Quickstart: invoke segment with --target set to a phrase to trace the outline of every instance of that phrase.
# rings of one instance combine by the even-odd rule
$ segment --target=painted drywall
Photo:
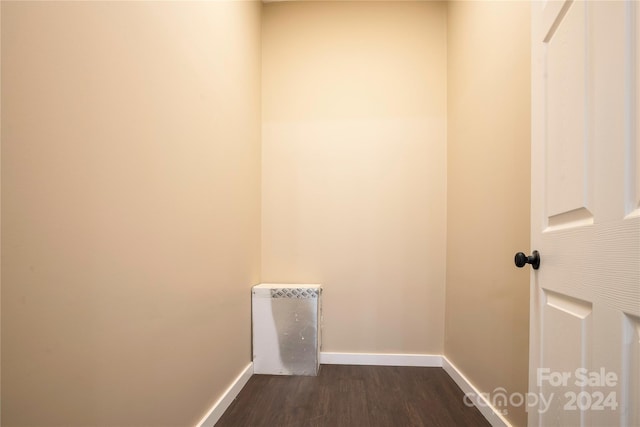
[[[446,216],[446,4],[442,2],[282,2],[263,5],[262,262],[263,282],[323,283],[323,350],[331,352],[383,352],[443,354]]]
[[[250,361],[250,286],[260,281],[260,2],[8,2],[2,1],[2,425],[79,426],[182,426],[195,424]]]
[[[509,393],[526,393],[528,369],[529,268],[521,269],[514,268],[513,257],[517,251],[529,251],[530,149],[530,5],[526,2],[455,1],[448,4],[448,190],[445,354],[481,392],[492,393],[501,386]],[[516,425],[526,425],[525,408],[509,406],[506,417]]]

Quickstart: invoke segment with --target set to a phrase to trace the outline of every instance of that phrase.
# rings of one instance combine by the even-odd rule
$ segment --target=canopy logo
[[[538,368],[537,373],[537,385],[542,391],[538,393],[531,392],[525,393],[508,393],[504,387],[498,387],[490,393],[478,393],[472,392],[466,393],[463,399],[465,405],[470,406],[483,407],[490,406],[496,411],[504,415],[508,413],[508,407],[517,407],[524,406],[527,411],[534,409],[541,413],[546,413],[552,407],[560,407],[566,411],[585,410],[603,411],[617,409],[618,405],[616,391],[606,390],[617,387],[618,381],[618,375],[601,367],[598,371],[590,371],[584,368],[579,368],[573,371],[553,371],[548,368]],[[572,390],[563,390],[559,388],[571,388]]]

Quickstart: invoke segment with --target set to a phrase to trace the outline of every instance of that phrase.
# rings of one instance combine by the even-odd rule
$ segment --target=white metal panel
[[[317,375],[319,364],[320,341],[321,285],[273,284],[261,284],[253,287],[252,294],[253,356],[255,374],[290,375]]]

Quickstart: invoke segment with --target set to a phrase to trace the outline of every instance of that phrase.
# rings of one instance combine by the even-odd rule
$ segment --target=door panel
[[[623,360],[623,404],[628,406],[624,410],[623,425],[634,426],[640,425],[640,405],[630,405],[631,402],[640,402],[640,318],[630,315],[624,315],[623,326],[625,332],[624,337]]]
[[[590,156],[586,128],[586,108],[584,27],[585,23],[584,4],[565,2],[572,7],[558,9],[558,13],[565,13],[564,17],[556,17],[555,24],[546,36],[546,91],[547,107],[545,113],[545,120],[547,124],[546,142],[547,158],[547,189],[547,213],[549,226],[555,229],[587,223],[591,223],[593,218],[588,206],[591,193],[589,182],[590,169],[588,163]]]
[[[588,343],[591,339],[592,331],[591,324],[592,304],[549,291],[544,291],[546,304],[545,304],[542,315],[545,334],[545,345],[543,351],[544,366],[548,371],[540,371],[540,379],[547,373],[549,380],[541,380],[542,386],[542,393],[546,396],[554,396],[558,388],[558,384],[566,383],[562,392],[571,391],[577,394],[584,388],[576,386],[569,376],[559,376],[558,373],[574,372],[577,367],[583,368],[589,365]],[[580,425],[580,413],[576,411],[564,411],[565,402],[559,398],[554,398],[547,413],[549,417],[559,421],[562,426]],[[564,352],[556,352],[556,348],[564,348]]]
[[[640,131],[636,128],[640,122],[640,83],[637,76],[640,69],[640,38],[639,34],[640,16],[640,8],[634,3],[629,3],[627,14],[629,18],[627,24],[627,53],[626,58],[628,63],[626,81],[626,92],[630,98],[628,104],[629,112],[626,129],[628,142],[627,146],[628,148],[627,157],[629,160],[627,169],[628,189],[629,200],[627,213],[636,216],[640,215]]]
[[[640,100],[637,81],[638,57],[637,29],[640,13],[634,1],[587,2],[565,1],[532,2],[532,248],[541,251],[541,268],[531,274],[530,392],[552,400],[549,409],[537,407],[529,409],[529,424],[533,426],[598,425],[640,425],[638,414],[640,371],[639,363],[640,333],[640,240],[638,139],[636,129],[638,118],[636,105]],[[549,381],[549,375],[566,375],[566,381],[560,383]]]

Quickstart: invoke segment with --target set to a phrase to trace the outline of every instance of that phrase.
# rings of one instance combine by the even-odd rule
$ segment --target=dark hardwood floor
[[[218,422],[215,427],[267,426],[272,427],[294,426],[341,427],[350,427],[457,426],[486,426],[490,425],[475,407],[467,407],[463,401],[464,394],[442,368],[364,366],[322,365],[318,377],[254,375]]]

